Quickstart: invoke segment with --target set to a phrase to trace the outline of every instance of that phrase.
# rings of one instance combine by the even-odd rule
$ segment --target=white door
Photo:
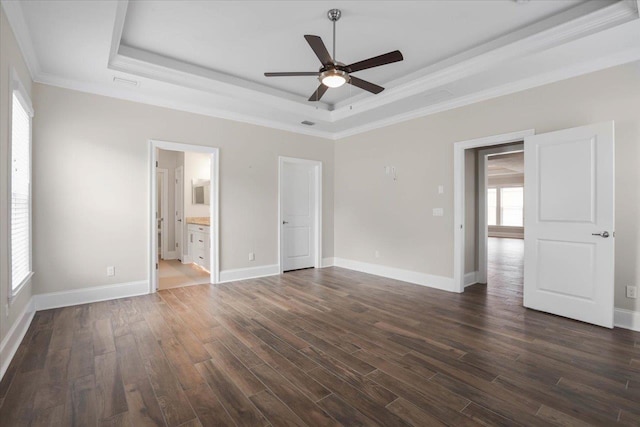
[[[606,327],[613,328],[614,296],[614,122],[597,124],[533,136],[525,138],[525,251],[524,306],[530,308]]]
[[[316,199],[315,190],[316,186],[315,179],[315,166],[310,164],[283,162],[281,174],[282,180],[281,209],[283,244],[283,271],[314,267],[315,253],[315,223]]]
[[[184,254],[183,247],[184,243],[183,238],[183,226],[184,222],[183,219],[184,197],[184,187],[183,183],[184,177],[184,171],[182,166],[180,166],[175,169],[175,227],[174,226],[175,232],[176,252],[180,261],[184,260]]]

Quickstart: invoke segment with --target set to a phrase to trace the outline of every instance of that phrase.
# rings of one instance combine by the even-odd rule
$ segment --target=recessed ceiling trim
[[[326,105],[310,105],[304,98],[285,92],[269,88],[269,94],[263,88],[258,89],[258,84],[239,79],[205,68],[124,45],[120,45],[118,53],[109,64],[108,68],[114,70],[190,88],[247,100],[249,102],[257,102],[286,111],[305,114],[312,114],[320,120],[330,121],[329,112]],[[295,100],[301,98],[304,102]]]
[[[225,109],[205,107],[159,96],[151,96],[131,88],[116,87],[112,84],[108,85],[84,82],[79,81],[41,72],[36,78],[34,82],[76,91],[93,94],[150,105],[212,117],[245,123],[275,129],[333,140],[333,133],[301,126],[296,121],[296,124],[289,124],[273,120],[258,118],[254,116],[235,112]]]
[[[336,104],[331,114],[332,121],[336,121],[430,90],[494,67],[498,64],[544,50],[638,18],[638,11],[623,1],[615,3],[599,1],[589,2],[500,38],[462,53],[401,79],[412,79],[403,84],[396,82],[388,82],[386,91],[374,97],[364,95],[356,101],[346,100]],[[419,79],[414,77],[423,74]]]
[[[114,27],[114,41],[118,38],[118,52],[109,62],[110,69],[197,89],[262,103],[270,107],[290,112],[302,112],[315,120],[334,123],[440,87],[489,69],[501,63],[523,57],[638,18],[638,10],[626,0],[613,3],[607,0],[596,0],[579,5],[564,12],[454,56],[397,80],[386,84],[387,90],[375,96],[363,94],[338,103],[332,107],[323,103],[310,104],[305,98],[209,69],[120,44],[126,12],[126,4],[118,5]]]
[[[589,62],[580,64],[515,82],[499,86],[446,101],[370,123],[333,134],[333,139],[337,140],[420,117],[426,116],[466,106],[529,89],[597,71],[602,69],[640,60],[640,47],[603,58],[597,58]]]
[[[40,73],[40,65],[34,49],[28,27],[26,23],[22,9],[19,2],[15,1],[1,0],[0,3],[6,14],[8,20],[13,31],[19,47],[23,55],[29,72],[32,79]]]
[[[108,63],[111,63],[115,58],[118,53],[118,50],[120,46],[126,17],[127,9],[128,11],[129,0],[121,0],[116,3],[116,13],[114,23],[109,56]]]

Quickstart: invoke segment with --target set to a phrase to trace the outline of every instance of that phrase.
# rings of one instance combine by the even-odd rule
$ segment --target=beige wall
[[[278,156],[299,157],[323,161],[323,248],[325,257],[333,257],[333,173],[334,143],[328,140],[105,97],[36,84],[33,97],[36,114],[34,125],[34,197],[36,238],[34,242],[35,292],[40,293],[148,279],[149,223],[149,139],[220,147],[220,196],[221,270],[277,264],[277,230]],[[116,276],[107,278],[105,273],[108,265],[116,266]],[[256,252],[256,261],[248,261],[249,251]]]
[[[9,195],[8,189],[10,174],[9,164],[10,126],[9,127],[11,105],[12,101],[11,71],[13,68],[30,96],[32,89],[32,82],[27,68],[12,31],[6,18],[3,8],[0,6],[0,165],[0,303],[0,343],[3,339],[25,308],[31,297],[31,284],[27,284],[13,301],[11,305],[7,305],[10,284],[9,267],[9,220],[7,215]],[[4,363],[1,359],[0,366]]]
[[[447,277],[453,277],[453,142],[532,128],[541,133],[609,120],[616,120],[616,307],[640,310],[640,300],[624,298],[624,285],[640,283],[640,149],[640,65],[635,63],[610,69],[465,107],[413,120],[340,140],[336,143],[335,242],[336,257],[379,264]],[[384,164],[394,164],[398,169],[398,180],[392,186],[384,182],[381,171]],[[444,207],[445,217],[433,217],[431,211],[435,207]],[[436,188],[440,184],[445,185],[445,194],[439,195]],[[380,249],[380,259],[374,257],[375,249]]]

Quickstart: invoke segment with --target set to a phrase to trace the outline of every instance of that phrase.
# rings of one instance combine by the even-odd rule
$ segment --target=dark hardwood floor
[[[204,285],[162,291],[158,294],[38,312],[0,387],[0,422],[2,426],[40,425],[209,426],[315,426],[358,425],[362,426],[501,425],[640,425],[640,334],[621,329],[609,330],[525,309],[521,305],[521,287],[510,282],[522,271],[494,261],[492,269],[504,268],[503,283],[493,270],[489,286],[473,285],[463,294],[454,294],[337,268],[304,270],[273,277],[212,286]]]

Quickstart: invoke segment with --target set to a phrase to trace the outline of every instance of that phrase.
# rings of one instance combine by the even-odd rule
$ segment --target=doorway
[[[604,122],[535,135],[532,130],[454,143],[454,291],[464,292],[465,282],[466,223],[465,218],[465,158],[467,150],[510,143],[524,139],[525,170],[527,183],[524,193],[524,276],[521,302],[525,307],[611,328],[614,323],[614,232],[615,228],[614,205],[614,157],[615,135],[613,122]],[[496,192],[496,200],[503,193]]]
[[[285,157],[279,157],[279,216],[278,220],[279,236],[280,273],[288,271],[306,268],[320,268],[322,257],[322,163],[318,161]]]
[[[217,283],[219,279],[219,219],[218,179],[218,148],[207,147],[162,141],[150,140],[151,199],[150,204],[151,229],[150,234],[150,277],[149,292],[176,287],[208,283]],[[158,206],[164,206],[162,213],[158,212]],[[163,177],[159,181],[157,176]]]

